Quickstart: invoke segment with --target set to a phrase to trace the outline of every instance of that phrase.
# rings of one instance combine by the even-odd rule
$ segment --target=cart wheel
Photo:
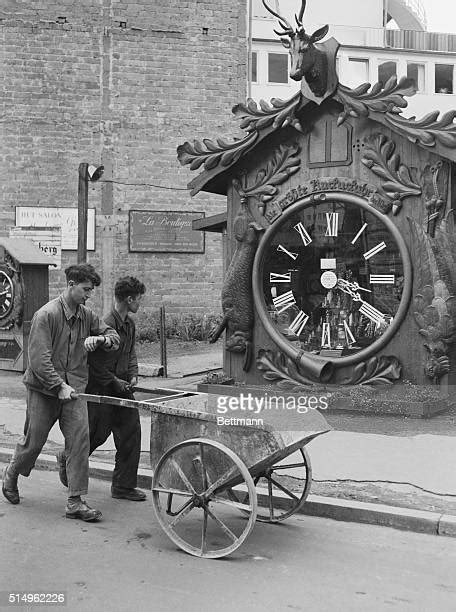
[[[234,452],[220,443],[210,440],[199,438],[185,441],[171,448],[161,457],[154,474],[152,488],[152,499],[155,512],[160,525],[171,540],[186,552],[199,557],[216,558],[226,556],[238,548],[249,534],[255,523],[257,511],[257,502],[254,482],[246,466]],[[241,486],[243,491],[243,502],[230,498],[228,491],[234,486]]]
[[[299,510],[305,502],[310,490],[312,475],[310,458],[304,447],[295,452],[300,456],[296,461],[284,460],[269,467],[260,474],[256,475],[253,480],[257,491],[257,501],[258,505],[257,520],[272,523],[279,522],[284,520]],[[229,497],[235,501],[242,503],[246,493],[240,486],[229,490]]]

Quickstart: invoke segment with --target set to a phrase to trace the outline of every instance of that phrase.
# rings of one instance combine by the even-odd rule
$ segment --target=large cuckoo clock
[[[51,259],[30,241],[22,238],[0,238],[0,370],[24,371],[27,365],[27,349],[31,320],[35,311],[49,300],[49,277],[48,270],[50,265],[54,265]]]
[[[289,42],[293,78],[301,81],[301,91],[285,102],[276,98],[258,105],[253,99],[232,108],[246,134],[243,139],[187,142],[177,148],[179,163],[204,170],[188,184],[193,196],[201,190],[227,195],[226,229],[230,244],[222,296],[223,322],[212,334],[212,342],[225,335],[225,375],[243,384],[294,385],[295,390],[321,384],[342,386],[408,383],[446,388],[453,382],[454,344],[456,340],[456,234],[454,228],[454,203],[451,197],[456,157],[456,111],[439,117],[438,112],[419,120],[404,117],[400,111],[407,106],[406,97],[416,93],[412,80],[391,78],[385,85],[362,84],[354,90],[339,83],[334,71],[338,43],[333,39],[324,41],[325,27],[310,36],[304,32],[301,12],[296,31],[279,15],[280,36]],[[219,216],[196,222],[195,228],[217,232],[223,225]]]

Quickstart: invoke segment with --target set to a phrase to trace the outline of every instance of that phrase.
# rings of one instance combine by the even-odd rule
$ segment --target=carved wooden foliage
[[[451,148],[456,147],[456,125],[453,121],[456,117],[456,110],[449,111],[441,116],[439,111],[435,111],[418,120],[414,118],[406,118],[400,114],[402,109],[407,107],[407,102],[403,97],[415,95],[416,90],[412,80],[404,77],[397,82],[396,76],[392,76],[386,83],[384,89],[379,82],[372,87],[369,83],[364,84],[355,89],[351,89],[342,85],[338,86],[334,97],[345,106],[338,120],[339,124],[344,122],[348,116],[358,117],[367,116],[372,112],[379,112],[385,115],[386,122],[393,128],[401,133],[411,141],[427,147],[433,147],[437,142],[444,146]]]
[[[395,152],[395,142],[380,134],[376,137],[374,147],[370,149],[366,149],[361,161],[367,167],[384,181],[381,186],[383,191],[393,202],[393,210],[395,214],[400,210],[403,199],[409,196],[416,196],[421,195],[422,191],[421,186],[412,179],[409,168],[401,163],[399,154]]]
[[[400,361],[395,356],[381,356],[379,357],[374,357],[353,367],[352,375],[341,383],[344,384],[369,385],[388,384],[393,383],[401,378],[402,368]]]
[[[294,362],[279,351],[261,349],[258,353],[257,368],[263,372],[263,377],[281,389],[291,391],[298,391],[303,387],[318,384],[318,381],[302,375],[298,367]],[[398,359],[393,356],[379,356],[370,359],[353,366],[350,376],[338,383],[344,385],[368,385],[391,384],[400,379],[402,372],[402,367]]]
[[[338,122],[340,124],[344,122],[348,116],[359,117],[368,116],[370,112],[393,113],[398,113],[403,108],[407,108],[407,102],[403,96],[411,96],[416,93],[416,89],[412,80],[407,78],[401,78],[398,83],[396,76],[392,76],[382,88],[382,83],[376,83],[372,87],[370,83],[365,83],[354,89],[351,89],[341,84],[339,84],[334,97],[343,104],[344,109],[339,117]]]
[[[181,165],[185,165],[190,164],[190,170],[195,170],[204,164],[204,170],[211,170],[219,165],[227,167],[237,160],[243,154],[251,148],[257,139],[258,133],[252,132],[243,139],[237,139],[232,142],[228,142],[221,138],[217,138],[216,142],[206,138],[202,141],[194,140],[193,143],[187,142],[177,147],[177,153],[178,159]]]
[[[298,154],[300,149],[298,145],[286,146],[288,145],[281,145],[274,151],[274,157],[268,163],[265,169],[260,170],[257,174],[254,184],[249,187],[243,186],[238,178],[234,182],[234,186],[242,197],[251,196],[255,196],[264,203],[272,199],[278,193],[278,186],[284,182],[292,175],[298,171],[301,161]]]
[[[233,107],[232,111],[234,115],[241,119],[240,127],[249,133],[242,139],[235,139],[231,143],[221,138],[213,140],[205,138],[201,141],[197,140],[191,142],[187,141],[183,144],[177,147],[177,156],[181,165],[190,165],[190,170],[195,170],[204,165],[205,171],[210,170],[218,166],[227,167],[231,165],[252,148],[256,141],[260,131],[270,126],[276,129],[291,125],[299,131],[303,130],[294,113],[296,109],[303,101],[301,94],[297,93],[287,101],[273,98],[269,104],[262,100],[257,104],[254,100],[249,98],[245,104],[239,104]]]
[[[300,91],[287,101],[276,98],[271,99],[270,104],[261,99],[258,106],[254,99],[248,98],[245,104],[241,103],[234,106],[232,111],[235,116],[241,119],[240,127],[249,132],[261,130],[272,125],[275,129],[283,127],[289,124],[299,131],[302,131],[301,124],[295,116],[295,111],[302,101],[302,96]]]
[[[282,390],[293,391],[298,391],[304,387],[317,384],[317,381],[302,375],[299,371],[295,363],[283,353],[278,351],[259,349],[256,363],[257,369],[261,371],[264,379],[275,385]]]
[[[442,145],[451,148],[456,147],[456,125],[454,122],[456,115],[456,109],[443,114],[439,120],[440,112],[437,111],[430,113],[418,121],[413,118],[407,118],[400,116],[387,116],[388,123],[406,136],[411,142],[418,143],[424,146],[433,147],[438,142]]]

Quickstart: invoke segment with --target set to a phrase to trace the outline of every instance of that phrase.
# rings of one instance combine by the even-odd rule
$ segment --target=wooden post
[[[86,261],[87,255],[87,230],[88,208],[88,163],[79,163],[78,198],[78,240],[77,263],[82,263]]]
[[[165,311],[165,307],[161,305],[160,310],[160,346],[161,362],[161,366],[163,366],[163,375],[166,379],[167,375],[167,360],[166,337],[166,330]]]

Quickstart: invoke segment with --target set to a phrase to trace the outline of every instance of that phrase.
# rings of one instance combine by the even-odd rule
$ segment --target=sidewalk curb
[[[363,523],[388,527],[407,531],[452,537],[456,537],[456,516],[432,512],[343,499],[313,495],[309,495],[307,501],[299,512],[299,514],[349,522]],[[112,477],[113,465],[90,460],[90,477],[110,481]],[[55,455],[41,454],[38,458],[35,466],[37,469],[57,471],[58,467]],[[152,469],[139,468],[138,473],[138,486],[150,490],[152,483]],[[0,462],[8,462],[12,455],[13,449],[0,447]]]

